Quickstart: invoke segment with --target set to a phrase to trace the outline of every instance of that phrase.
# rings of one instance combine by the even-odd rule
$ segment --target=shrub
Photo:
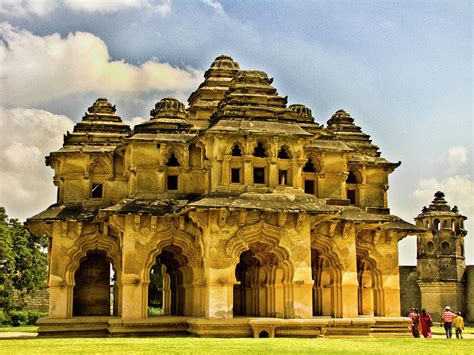
[[[148,310],[148,315],[151,316],[159,316],[163,315],[163,310],[161,308],[153,307],[149,307]]]
[[[28,317],[27,324],[30,325],[36,325],[36,321],[40,318],[44,316],[47,316],[48,314],[47,312],[31,311],[27,311],[27,319]]]
[[[25,311],[15,310],[10,312],[11,324],[14,326],[22,326],[27,325],[28,321],[28,313]]]
[[[7,314],[6,315],[2,309],[0,309],[0,326],[9,325],[10,323],[10,319]]]

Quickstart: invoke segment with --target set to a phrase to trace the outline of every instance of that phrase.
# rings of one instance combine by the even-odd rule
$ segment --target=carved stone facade
[[[188,100],[188,108],[175,99],[165,98],[157,103],[149,120],[130,129],[116,114],[115,108],[105,98],[98,99],[64,141],[64,146],[45,160],[55,171],[54,182],[58,189],[58,202],[29,220],[28,224],[32,231],[49,235],[49,280],[50,300],[49,319],[41,321],[40,333],[74,330],[80,322],[85,329],[113,334],[170,331],[209,335],[247,336],[259,329],[273,335],[369,334],[375,330],[406,333],[405,320],[400,317],[398,242],[402,237],[425,230],[389,214],[387,198],[388,176],[400,163],[392,163],[381,157],[377,147],[346,112],[339,110],[329,120],[326,127],[316,122],[309,109],[302,105],[287,105],[287,98],[279,96],[265,72],[243,70],[228,56],[217,57],[205,75],[205,80]],[[186,319],[149,316],[149,288],[155,272],[162,272],[161,303],[165,315],[182,316]],[[81,317],[89,315],[107,317],[100,320]]]

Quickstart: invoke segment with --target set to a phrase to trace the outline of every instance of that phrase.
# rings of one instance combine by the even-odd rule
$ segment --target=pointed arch
[[[228,241],[226,245],[226,254],[235,258],[239,257],[241,253],[248,249],[250,244],[253,243],[260,242],[269,245],[273,253],[277,255],[281,261],[289,259],[290,255],[289,251],[279,245],[280,238],[285,232],[283,228],[271,225],[262,220],[253,225],[243,227],[236,232],[235,236]]]
[[[67,263],[68,267],[66,270],[65,277],[66,283],[72,285],[74,282],[74,274],[79,267],[81,261],[86,258],[87,253],[97,251],[105,253],[105,255],[112,263],[116,272],[118,277],[120,277],[120,271],[122,267],[121,262],[121,254],[118,240],[112,237],[101,234],[95,234],[90,236],[82,236],[78,238],[68,252],[69,263]]]
[[[92,161],[89,166],[88,171],[89,175],[103,175],[101,176],[110,175],[112,172],[112,167],[111,162],[103,157],[97,157],[92,160]]]

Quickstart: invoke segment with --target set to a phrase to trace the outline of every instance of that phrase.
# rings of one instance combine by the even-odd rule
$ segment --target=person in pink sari
[[[408,316],[411,320],[410,329],[410,331],[413,337],[418,338],[420,337],[420,316],[416,308],[412,308],[412,309]]]
[[[423,310],[419,316],[420,328],[421,326],[421,332],[424,338],[432,338],[431,329],[432,325],[433,325],[431,317],[432,316],[428,313],[427,313],[425,309],[421,309]]]

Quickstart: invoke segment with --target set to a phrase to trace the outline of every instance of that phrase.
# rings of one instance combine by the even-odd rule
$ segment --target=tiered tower
[[[437,191],[433,201],[429,207],[424,207],[421,213],[415,219],[418,226],[427,228],[429,232],[418,236],[417,245],[417,267],[419,275],[418,281],[421,293],[421,307],[427,309],[438,321],[443,308],[449,304],[453,310],[465,310],[465,304],[465,273],[466,269],[464,251],[464,238],[467,233],[464,229],[464,222],[467,218],[459,213],[457,205],[451,209],[444,198],[444,192]]]

